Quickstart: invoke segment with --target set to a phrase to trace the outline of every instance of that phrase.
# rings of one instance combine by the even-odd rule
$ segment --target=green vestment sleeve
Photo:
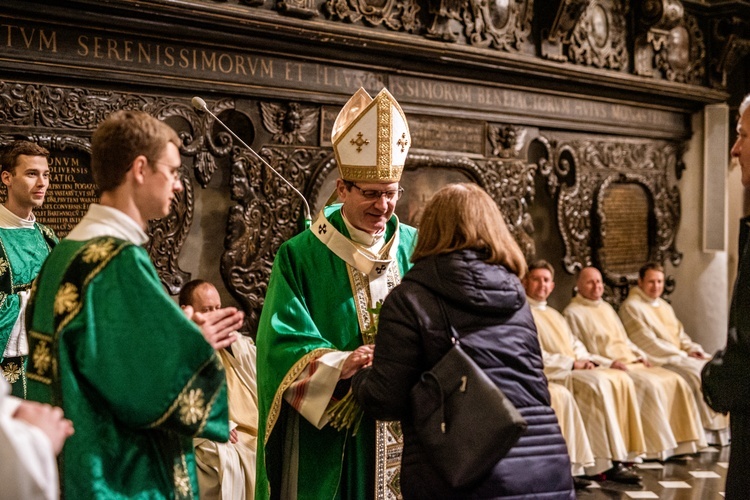
[[[86,247],[83,243],[65,240],[52,253],[40,275],[31,305],[29,389],[30,398],[61,405],[77,431],[65,444],[61,463],[63,490],[68,498],[188,498],[197,494],[192,437],[199,436],[218,441],[228,440],[228,414],[224,370],[213,349],[204,339],[200,331],[165,292],[145,249],[127,243],[104,257],[109,260],[86,264]],[[58,373],[44,369],[44,354],[51,350],[58,363]],[[90,254],[105,256],[105,251],[92,251],[88,244]]]

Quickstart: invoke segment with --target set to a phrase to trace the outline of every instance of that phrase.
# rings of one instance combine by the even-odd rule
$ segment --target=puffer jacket
[[[354,394],[367,413],[380,420],[401,420],[404,442],[401,471],[401,490],[405,499],[522,499],[575,499],[567,449],[550,402],[535,325],[520,280],[502,266],[486,264],[483,252],[465,250],[446,255],[424,258],[417,262],[385,300],[380,314],[373,366],[357,373],[352,381]],[[415,435],[410,408],[410,392],[423,372],[430,369],[453,346],[436,295],[443,299],[448,317],[457,331],[464,349],[506,395],[527,421],[528,429],[506,456],[478,483],[462,490],[451,489],[430,463]]]

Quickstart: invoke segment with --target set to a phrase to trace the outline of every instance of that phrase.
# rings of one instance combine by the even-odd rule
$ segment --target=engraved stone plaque
[[[645,189],[640,185],[633,183],[611,183],[602,197],[602,204],[600,212],[602,218],[601,237],[601,247],[599,251],[599,257],[603,268],[613,275],[631,275],[638,272],[639,268],[649,260],[649,198]]]
[[[64,238],[83,217],[87,211],[90,204],[98,202],[97,190],[90,172],[88,155],[69,153],[64,155],[53,153],[50,159],[51,178],[44,205],[35,211],[38,220],[52,228],[59,238]]]

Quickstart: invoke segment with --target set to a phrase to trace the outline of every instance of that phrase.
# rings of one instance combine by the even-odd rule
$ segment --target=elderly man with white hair
[[[727,475],[725,499],[745,499],[750,488],[750,415],[750,313],[750,262],[748,236],[750,229],[750,215],[740,220],[740,259],[731,307],[726,348],[718,353],[705,367],[703,373],[703,388],[709,402],[715,410],[732,412],[730,422],[732,438],[729,465]],[[737,126],[737,139],[731,150],[732,157],[741,166],[741,183],[746,188],[750,188],[750,93],[743,100],[739,108],[740,114]]]

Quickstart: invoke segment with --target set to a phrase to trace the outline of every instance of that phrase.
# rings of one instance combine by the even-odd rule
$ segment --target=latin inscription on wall
[[[0,54],[5,66],[27,68],[29,64],[44,63],[34,70],[49,68],[51,72],[76,70],[81,77],[116,79],[126,82],[142,79],[182,88],[194,89],[197,80],[210,85],[211,91],[235,94],[251,87],[284,90],[303,90],[347,97],[362,87],[373,95],[386,86],[402,105],[429,106],[435,109],[462,109],[470,113],[489,112],[499,116],[532,117],[547,122],[556,120],[568,127],[590,130],[598,126],[632,130],[638,135],[684,138],[689,135],[687,114],[624,103],[597,101],[581,97],[439,80],[428,76],[418,78],[362,69],[201,45],[192,45],[184,41],[108,31],[86,30],[60,25],[44,24],[24,19],[0,18]]]
[[[649,200],[644,188],[637,184],[619,183],[612,183],[607,189],[603,197],[601,211],[604,218],[602,229],[602,246],[599,253],[603,268],[607,269],[610,273],[623,275],[637,273],[639,268],[645,263],[649,261],[648,222],[649,214]]]
[[[40,209],[34,210],[39,221],[51,227],[60,238],[66,236],[75,225],[80,221],[87,211],[90,204],[99,201],[89,168],[89,160],[80,156],[51,156],[50,161],[51,179],[44,204]]]

